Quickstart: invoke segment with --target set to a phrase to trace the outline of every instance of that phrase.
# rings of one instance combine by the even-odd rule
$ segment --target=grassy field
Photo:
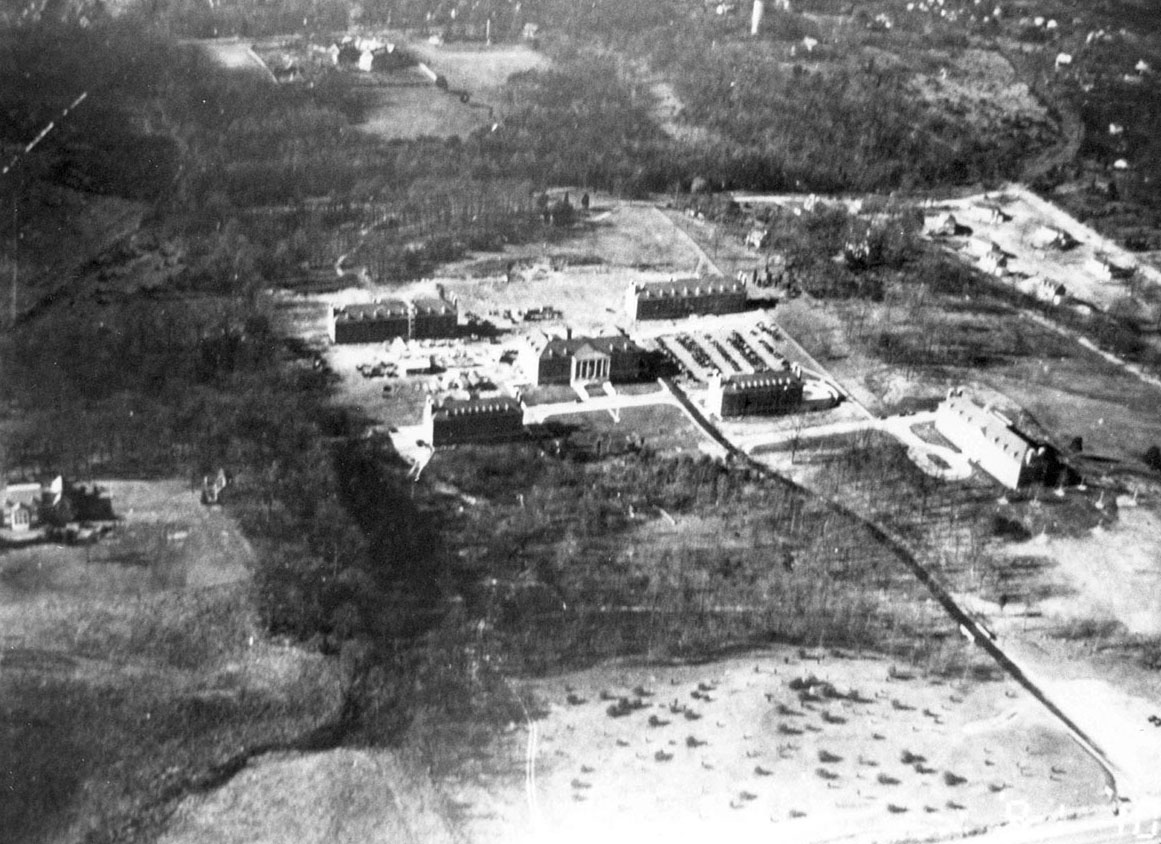
[[[212,780],[211,770],[251,746],[292,740],[334,714],[340,688],[337,666],[321,657],[270,642],[260,628],[249,599],[249,571],[253,553],[230,520],[219,511],[204,509],[184,482],[105,482],[120,520],[113,532],[95,546],[42,545],[0,552],[0,627],[4,632],[0,663],[0,757],[10,760],[0,775],[0,825],[7,841],[124,840],[155,828],[166,815],[169,801]]]

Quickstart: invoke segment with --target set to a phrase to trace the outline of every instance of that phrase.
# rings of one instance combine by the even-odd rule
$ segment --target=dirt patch
[[[1155,636],[1161,634],[1161,530],[1161,516],[1149,509],[1139,506],[1120,509],[1118,521],[1110,528],[1098,526],[1087,536],[1080,538],[1058,537],[1040,537],[1025,543],[1007,546],[1006,553],[1015,556],[1035,554],[1049,557],[1059,564],[1059,571],[1075,585],[1078,594],[1071,597],[1060,597],[1038,604],[1044,612],[1057,617],[1110,617],[1120,622],[1130,633]]]
[[[685,841],[694,829],[807,837],[857,833],[873,828],[884,837],[944,834],[1051,814],[1062,807],[1100,803],[1101,773],[1024,693],[1007,684],[944,683],[897,672],[884,659],[839,657],[784,649],[697,667],[611,666],[518,685],[522,693],[547,702],[548,714],[537,722],[533,741],[519,728],[488,751],[512,766],[524,765],[527,748],[534,748],[535,769],[533,785],[484,776],[444,781],[440,787],[465,808],[466,831],[473,841],[505,841],[546,830],[567,831],[570,840],[590,840],[601,829],[656,839],[668,834]]]

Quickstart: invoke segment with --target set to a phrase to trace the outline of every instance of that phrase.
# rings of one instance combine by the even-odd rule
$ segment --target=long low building
[[[703,279],[693,278],[655,282],[630,284],[626,292],[626,314],[630,320],[669,319],[705,314],[727,314],[745,311],[749,305],[746,284],[739,280],[716,277]]]
[[[455,336],[458,328],[458,309],[454,303],[438,298],[425,298],[412,301],[396,300],[384,300],[330,308],[328,319],[328,336],[333,344],[388,342],[396,338],[409,339],[445,338]]]
[[[802,407],[804,384],[800,368],[795,364],[792,368],[780,370],[769,370],[750,373],[738,373],[724,376],[715,372],[709,379],[706,406],[710,413],[720,418],[754,415],[773,415],[791,412]]]
[[[435,447],[459,444],[501,442],[520,438],[524,432],[524,405],[520,399],[507,396],[463,400],[455,399],[428,399],[425,405],[422,424],[425,441]]]
[[[626,337],[616,336],[594,337],[570,337],[553,338],[542,344],[530,344],[523,367],[526,372],[533,376],[536,386],[551,384],[618,383],[631,383],[649,379],[655,371],[654,356]]]
[[[949,392],[948,396],[937,408],[935,422],[937,431],[949,440],[974,463],[1006,487],[1016,489],[1044,480],[1056,462],[1056,454],[1051,448],[1038,444],[1017,430],[1009,419],[989,407],[982,406],[958,389]]]

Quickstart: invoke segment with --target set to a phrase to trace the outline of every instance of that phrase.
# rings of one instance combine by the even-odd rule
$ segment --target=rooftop
[[[727,293],[745,293],[745,285],[740,281],[719,276],[714,278],[692,278],[653,282],[637,283],[633,287],[641,298],[679,297]]]
[[[721,382],[723,390],[727,392],[735,392],[766,388],[777,388],[786,389],[794,385],[801,384],[802,378],[790,370],[765,370],[752,373],[736,373],[722,377]]]
[[[575,355],[587,346],[594,351],[605,354],[609,354],[615,351],[627,351],[638,350],[637,346],[629,339],[619,336],[607,336],[603,337],[588,337],[556,338],[549,340],[540,353],[541,358],[561,357]]]
[[[977,428],[984,437],[995,444],[1004,452],[1020,457],[1035,444],[1013,427],[1009,421],[991,408],[982,406],[967,396],[961,395],[952,395],[945,400],[943,407],[967,423]]]
[[[408,303],[401,300],[384,300],[369,303],[353,304],[333,309],[336,321],[358,321],[405,317],[408,313]]]
[[[505,396],[482,399],[439,399],[434,401],[432,405],[432,415],[441,417],[482,414],[511,414],[516,413],[523,414],[523,405],[518,399]]]

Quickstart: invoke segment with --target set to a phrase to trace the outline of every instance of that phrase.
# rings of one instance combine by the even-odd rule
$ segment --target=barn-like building
[[[936,429],[982,469],[1009,489],[1016,489],[1043,481],[1056,464],[1056,456],[1052,449],[1035,442],[1016,429],[1010,420],[990,407],[982,406],[963,393],[962,388],[951,391],[937,409],[935,420]]]
[[[631,284],[626,293],[626,314],[630,320],[671,319],[704,314],[727,314],[745,311],[748,306],[747,288],[743,281],[721,277],[699,279],[694,278]]]

